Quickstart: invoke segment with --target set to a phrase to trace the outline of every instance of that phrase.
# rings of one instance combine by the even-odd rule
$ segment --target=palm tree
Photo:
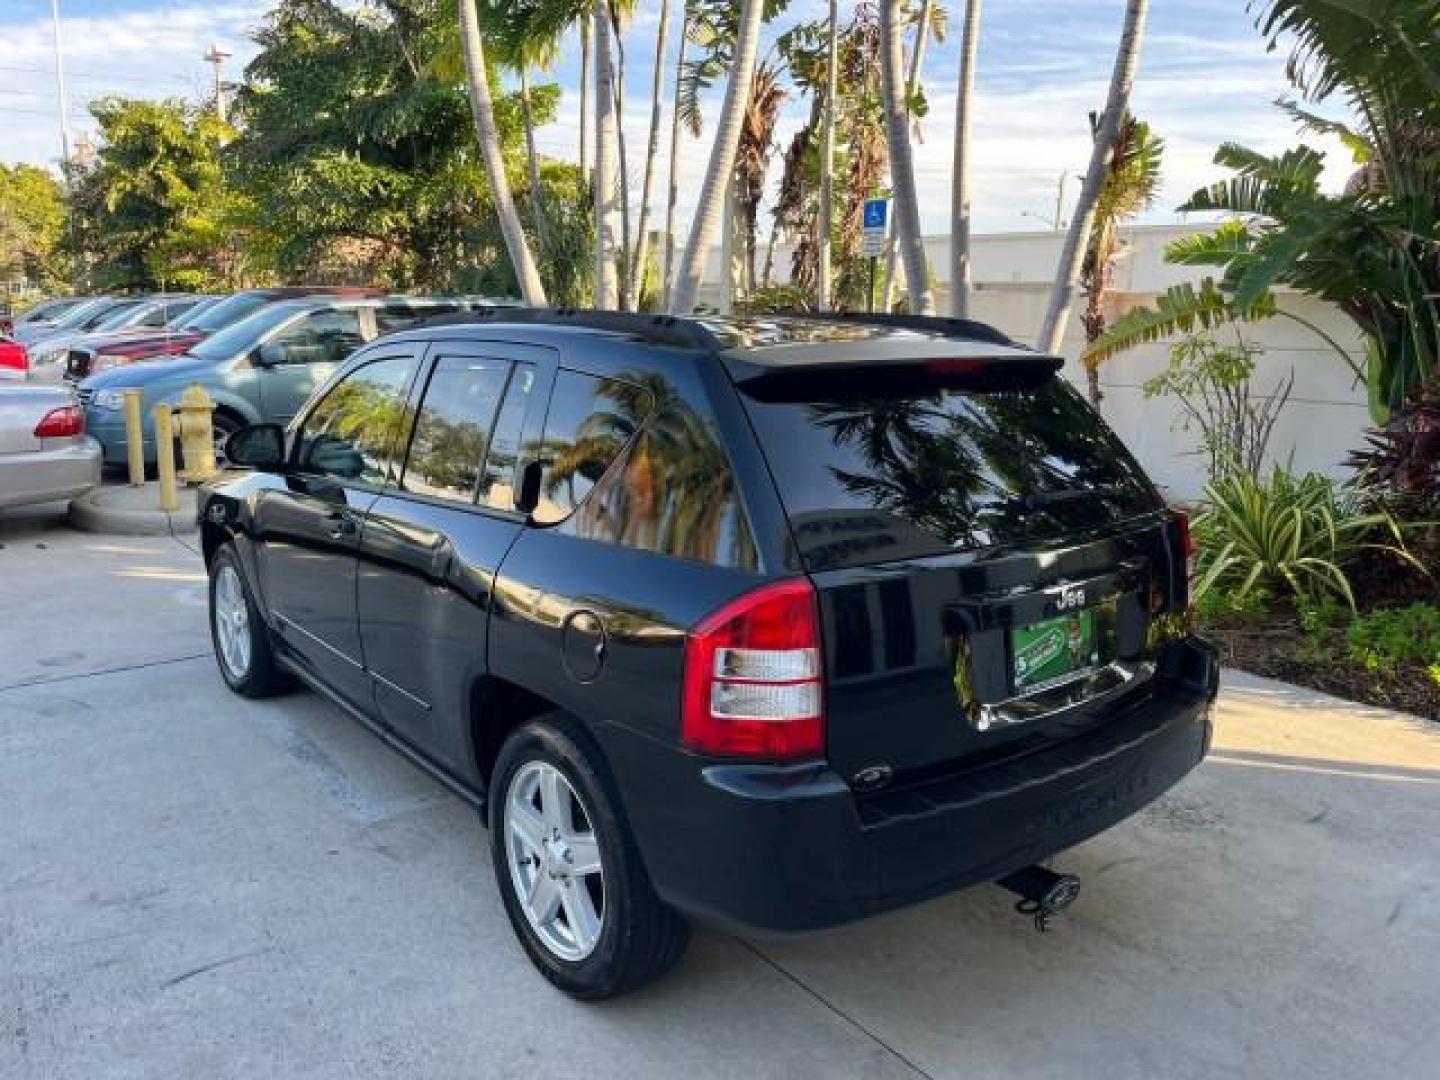
[[[1051,296],[1037,346],[1040,351],[1053,354],[1060,349],[1071,312],[1083,265],[1084,256],[1094,224],[1097,204],[1112,157],[1117,133],[1126,112],[1138,65],[1150,0],[1128,0],[1105,109],[1097,126],[1089,165],[1059,262]]]
[[[754,292],[756,285],[757,218],[773,149],[774,132],[780,109],[787,94],[781,80],[781,67],[767,60],[757,66],[737,152],[734,190],[737,233],[742,247],[743,289],[747,296]]]
[[[610,20],[603,5],[598,5],[593,15],[594,64],[595,72],[594,190],[596,228],[595,271],[596,307],[612,310],[620,305],[616,277],[618,191],[614,157],[616,120],[611,67]]]
[[[910,308],[914,313],[932,315],[934,309],[921,233],[911,148],[909,117],[901,75],[903,56],[901,33],[901,0],[882,0],[879,6],[881,37],[881,65],[885,122],[890,157],[897,244],[904,262]]]
[[[937,41],[943,42],[947,17],[945,9],[931,0],[923,0],[916,16],[915,40],[910,54],[905,94],[907,109],[913,108],[915,103],[922,95],[921,75],[927,42],[932,29]],[[893,244],[887,249],[882,309],[888,311],[892,307],[897,274],[898,246]],[[918,120],[911,125],[916,138],[921,138]]]
[[[838,0],[829,0],[827,39],[826,85],[823,120],[820,201],[817,232],[818,259],[817,310],[823,312],[829,310],[832,292],[831,277],[831,231],[833,227],[833,178],[835,154],[835,136],[838,90],[838,55],[839,43]]]
[[[1082,318],[1087,344],[1096,341],[1106,330],[1104,299],[1109,289],[1115,257],[1119,247],[1118,229],[1121,223],[1152,207],[1159,192],[1161,160],[1165,142],[1153,134],[1148,124],[1127,113],[1121,125],[1113,148],[1111,165],[1097,202],[1095,226],[1088,243],[1082,274],[1082,283],[1087,299]],[[1099,404],[1102,397],[1099,385],[1099,362],[1088,352],[1081,357],[1086,370],[1088,393],[1092,404]]]
[[[579,20],[581,35],[581,55],[579,117],[579,164],[582,178],[588,174],[589,157],[588,148],[590,121],[589,91],[591,72],[591,21],[583,17]]]
[[[686,52],[690,31],[690,1],[686,0],[682,10],[680,37],[675,69],[669,154],[667,208],[664,234],[666,246],[663,275],[663,293],[665,306],[668,311],[673,285],[675,242],[675,215],[678,198],[678,170],[681,121],[680,101],[684,73],[686,69]]]
[[[743,0],[728,85],[696,211],[670,302],[670,313],[689,313],[696,305],[706,256],[719,226],[726,192],[733,170],[756,62],[764,4],[763,0]]]
[[[661,0],[657,33],[652,85],[651,115],[643,184],[638,221],[638,231],[635,243],[635,259],[629,275],[631,292],[626,306],[632,310],[638,309],[649,244],[648,228],[655,170],[658,153],[662,106],[663,64],[667,41],[670,5],[669,0]]]
[[[971,137],[975,77],[982,6],[982,0],[968,0],[962,40],[957,96],[952,183],[951,276],[951,312],[954,317],[968,318],[972,279],[970,244],[971,214]]]
[[[546,296],[510,191],[494,116],[481,32],[475,0],[459,0],[459,20],[462,45],[465,57],[468,87],[477,139],[508,252],[525,302],[532,306],[546,306]]]

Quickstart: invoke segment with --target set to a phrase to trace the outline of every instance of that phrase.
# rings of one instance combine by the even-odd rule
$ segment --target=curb
[[[194,490],[180,489],[181,508],[174,512],[163,511],[154,506],[135,506],[115,505],[117,490],[141,492],[148,489],[118,489],[112,486],[103,486],[70,501],[67,520],[72,527],[92,533],[137,536],[149,536],[194,533],[197,529]],[[128,496],[127,501],[135,500],[138,496]]]

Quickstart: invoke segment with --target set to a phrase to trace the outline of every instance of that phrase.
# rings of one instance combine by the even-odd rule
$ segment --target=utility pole
[[[72,168],[76,165],[71,159],[68,113],[68,100],[64,76],[62,52],[63,52],[59,0],[51,0],[53,37],[62,147],[61,165],[65,194],[67,225],[72,253],[72,288],[78,291],[80,284],[82,259],[76,239],[75,218],[72,177]]]
[[[216,43],[212,43],[208,51],[201,58],[214,66],[214,85],[216,114],[222,122],[227,120],[222,71],[224,62],[233,54],[229,51],[223,49]]]

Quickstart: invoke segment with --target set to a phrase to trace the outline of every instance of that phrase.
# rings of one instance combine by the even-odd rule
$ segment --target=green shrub
[[[1375,610],[1354,620],[1347,630],[1347,653],[1350,659],[1373,672],[1391,675],[1402,666],[1424,667],[1429,677],[1440,683],[1440,607],[1426,602],[1415,602],[1406,607]]]
[[[1266,481],[1238,472],[1207,486],[1208,505],[1194,522],[1199,554],[1199,574],[1194,592],[1199,599],[1217,587],[1241,604],[1258,588],[1310,605],[1331,598],[1356,607],[1346,568],[1364,553],[1386,553],[1420,567],[1406,548],[1401,525],[1387,511],[1371,509],[1363,490],[1338,487],[1320,474],[1296,475],[1277,466]]]

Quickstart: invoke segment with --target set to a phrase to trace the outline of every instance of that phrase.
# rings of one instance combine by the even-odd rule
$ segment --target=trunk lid
[[[885,779],[919,778],[993,761],[1078,734],[1112,715],[1116,699],[1142,689],[1152,671],[1156,630],[1188,603],[1179,522],[1101,418],[1047,364],[971,361],[946,367],[929,360],[906,370],[889,360],[883,369],[763,374],[738,386],[766,457],[792,528],[792,560],[816,585],[823,623],[827,757],[860,790]]]
[[[33,452],[44,449],[45,441],[35,436],[35,430],[45,416],[53,410],[76,403],[73,395],[66,389],[30,385],[10,386],[0,385],[0,455]]]

